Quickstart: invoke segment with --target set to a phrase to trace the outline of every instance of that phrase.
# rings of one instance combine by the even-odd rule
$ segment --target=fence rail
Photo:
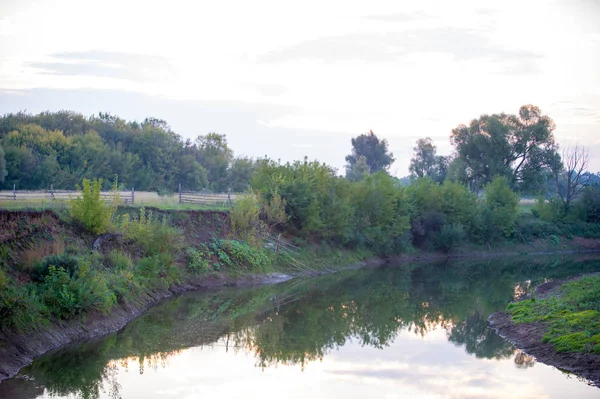
[[[227,207],[232,208],[235,202],[241,195],[240,193],[227,192],[223,193],[211,193],[191,191],[184,191],[179,184],[179,191],[171,196],[161,196],[154,192],[137,192],[133,189],[119,192],[120,204],[132,205],[136,204],[155,206],[166,206],[171,207],[178,203],[180,205],[193,205],[224,208]],[[65,202],[71,198],[77,198],[81,196],[81,192],[74,190],[55,190],[51,184],[49,190],[17,190],[15,185],[12,190],[0,191],[0,201],[6,206],[12,207],[11,203],[18,207],[20,203],[30,202],[34,205],[39,202],[54,206],[64,205]],[[115,194],[111,191],[102,191],[100,194],[101,198],[107,201],[112,201]]]
[[[234,202],[240,194],[228,192],[226,193],[206,193],[182,190],[181,184],[180,183],[178,195],[179,204],[190,204],[213,205],[219,205],[232,207]]]
[[[0,191],[0,200],[10,200],[14,201],[25,200],[46,200],[53,201],[55,200],[62,201],[80,197],[82,192],[74,190],[54,190],[52,187],[48,190],[18,190],[13,186],[13,191]],[[118,191],[120,203],[125,204],[135,204],[135,192],[133,187],[131,191]],[[104,191],[100,193],[101,200],[112,201],[115,194],[111,191]]]

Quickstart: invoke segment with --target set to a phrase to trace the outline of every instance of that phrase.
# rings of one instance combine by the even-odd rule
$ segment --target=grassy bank
[[[515,324],[540,322],[547,324],[548,329],[543,338],[544,342],[552,343],[558,352],[588,352],[600,354],[600,275],[593,275],[568,282],[555,289],[550,295],[545,295],[540,298],[535,297],[508,305],[507,310]]]

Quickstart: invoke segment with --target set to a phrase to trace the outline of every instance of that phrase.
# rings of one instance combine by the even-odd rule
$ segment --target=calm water
[[[487,327],[487,315],[503,308],[512,299],[548,279],[562,278],[579,273],[600,270],[600,261],[592,258],[575,260],[539,257],[520,260],[398,266],[345,272],[318,278],[292,281],[275,286],[188,294],[166,301],[119,332],[102,339],[71,346],[41,358],[22,371],[18,377],[0,384],[0,398],[84,397],[89,398],[278,398],[595,398],[600,397],[600,390],[556,369],[539,363],[515,349]]]

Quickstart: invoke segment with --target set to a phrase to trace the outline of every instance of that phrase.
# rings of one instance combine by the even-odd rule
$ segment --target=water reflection
[[[439,338],[439,331],[445,333],[445,339],[477,359],[512,359],[519,369],[531,368],[536,360],[515,349],[487,327],[487,318],[490,313],[503,308],[517,293],[521,295],[545,279],[562,278],[574,274],[599,270],[600,264],[594,259],[572,261],[538,260],[500,263],[496,261],[452,263],[389,267],[340,273],[324,277],[293,281],[281,285],[241,290],[231,290],[183,295],[163,303],[119,332],[101,339],[70,347],[40,358],[20,373],[20,377],[0,384],[0,397],[10,397],[5,392],[18,386],[20,398],[38,398],[42,392],[59,397],[74,394],[82,398],[121,397],[124,385],[120,371],[135,370],[140,374],[170,367],[169,362],[187,353],[186,348],[219,346],[225,348],[225,353],[251,353],[256,367],[264,371],[277,366],[299,366],[303,371],[310,364],[330,357],[333,350],[346,346],[363,348],[354,361],[364,377],[377,373],[380,377],[395,372],[380,370],[360,359],[371,349],[383,357],[389,347],[408,346],[412,339]],[[429,350],[440,352],[439,346],[428,345]],[[336,370],[335,375],[342,376],[344,371]]]

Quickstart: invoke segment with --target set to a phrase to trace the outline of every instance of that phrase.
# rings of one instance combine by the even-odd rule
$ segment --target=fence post
[[[13,184],[13,200],[16,200],[16,184]]]
[[[51,200],[54,200],[55,198],[53,190],[53,184],[50,184],[50,194]]]
[[[183,203],[182,202],[182,189],[181,184],[180,182],[178,187],[179,193],[179,204]]]
[[[135,201],[134,200],[135,194],[134,187],[132,187],[131,196],[131,204],[133,205]]]

